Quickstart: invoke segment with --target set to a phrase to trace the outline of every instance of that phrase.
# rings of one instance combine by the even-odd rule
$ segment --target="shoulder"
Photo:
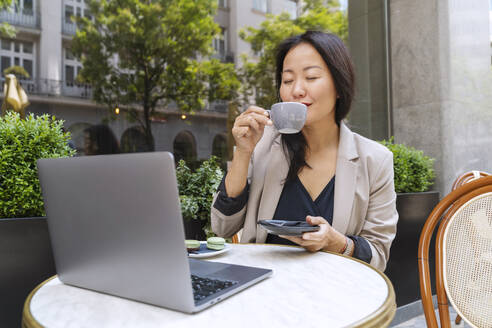
[[[365,171],[371,176],[378,176],[381,171],[393,171],[393,153],[388,148],[376,141],[372,140],[352,131],[347,128],[345,132],[353,138],[346,138],[351,141],[354,152],[354,157],[357,157],[361,169]]]
[[[354,141],[358,152],[360,157],[367,158],[371,158],[375,160],[383,161],[390,157],[392,158],[393,154],[389,149],[380,143],[360,135],[356,133],[352,132],[354,137]]]

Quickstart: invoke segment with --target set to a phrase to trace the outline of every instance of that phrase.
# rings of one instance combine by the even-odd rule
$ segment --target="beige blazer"
[[[333,220],[331,226],[344,235],[357,235],[365,238],[369,243],[372,253],[371,265],[384,272],[389,255],[391,244],[395,236],[398,217],[396,209],[396,196],[393,179],[393,155],[386,147],[352,132],[345,124],[341,122],[338,155],[337,154]],[[249,165],[248,180],[250,185],[248,202],[245,207],[235,214],[227,216],[212,206],[211,213],[212,229],[217,235],[230,238],[242,228],[241,243],[264,243],[268,233],[256,223],[261,219],[272,219],[278,203],[289,168],[289,162],[286,150],[282,148],[280,135],[273,127],[267,126],[262,138],[256,146]]]

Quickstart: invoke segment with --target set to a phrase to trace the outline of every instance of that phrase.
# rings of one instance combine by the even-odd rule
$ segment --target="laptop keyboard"
[[[239,283],[236,281],[223,280],[200,277],[195,275],[191,275],[194,298],[195,303],[201,300],[218,292]]]

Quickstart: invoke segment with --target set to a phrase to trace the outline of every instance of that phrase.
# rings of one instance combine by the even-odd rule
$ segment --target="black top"
[[[334,195],[335,177],[333,177],[314,201],[298,177],[295,180],[286,182],[282,191],[273,219],[300,221],[305,221],[307,215],[314,216],[320,216],[327,220],[329,224],[332,224],[334,203]],[[296,245],[296,244],[286,239],[279,237],[276,235],[269,234],[265,243]]]
[[[273,219],[292,220],[305,220],[307,215],[323,217],[330,224],[332,224],[333,217],[335,185],[335,177],[333,177],[316,199],[313,201],[311,197],[298,177],[293,181],[287,181],[282,191]],[[247,204],[249,189],[248,183],[241,194],[236,197],[227,197],[225,186],[225,175],[222,181],[218,188],[219,193],[213,206],[225,215],[232,215],[240,211]],[[365,238],[358,236],[347,236],[354,241],[354,257],[369,263],[372,257],[372,253],[369,244]],[[297,245],[286,239],[282,238],[275,235],[268,234],[266,243],[293,245]]]

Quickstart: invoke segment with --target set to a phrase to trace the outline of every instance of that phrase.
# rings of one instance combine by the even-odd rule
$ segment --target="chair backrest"
[[[448,303],[445,287],[443,270],[444,264],[442,248],[445,228],[448,221],[451,216],[459,206],[460,202],[456,202],[446,213],[441,221],[436,237],[436,247],[435,256],[436,262],[435,264],[436,268],[435,272],[436,274],[436,291],[438,303],[439,318],[441,323],[441,328],[447,328],[451,327]],[[452,186],[452,191],[456,190],[459,187],[467,183],[486,176],[490,175],[489,173],[481,171],[474,170],[463,173],[455,180]],[[455,323],[458,324],[461,320],[459,313],[456,318]]]
[[[472,170],[474,171],[470,171],[466,172],[457,178],[454,182],[452,186],[452,191],[456,189],[462,185],[466,183],[477,179],[483,177],[490,175],[489,173],[482,171]]]
[[[492,176],[487,176],[476,180],[470,179],[460,183],[463,184],[442,199],[430,214],[423,229],[420,237],[418,255],[420,286],[423,306],[427,324],[428,327],[438,327],[436,318],[432,302],[432,294],[430,281],[429,260],[429,251],[431,238],[438,223],[443,218],[437,235],[436,244],[436,289],[440,315],[441,327],[450,327],[449,314],[447,307],[446,293],[445,288],[447,281],[444,281],[444,263],[447,263],[448,258],[444,258],[443,253],[446,244],[444,238],[447,225],[451,222],[460,222],[465,225],[473,225],[470,218],[465,210],[472,203],[466,203],[473,198],[492,191]],[[451,261],[459,267],[461,262],[458,258]],[[467,321],[471,322],[469,317],[463,312]],[[451,240],[451,235],[450,231],[446,240]],[[456,214],[460,212],[460,217]],[[448,273],[446,277],[451,277]],[[447,268],[450,268],[449,262]],[[460,247],[465,248],[462,244]]]
[[[442,248],[443,256],[443,272],[444,286],[449,300],[459,315],[471,325],[479,327],[492,327],[492,187],[488,187],[483,193],[473,197],[460,206],[447,222],[445,228]]]

